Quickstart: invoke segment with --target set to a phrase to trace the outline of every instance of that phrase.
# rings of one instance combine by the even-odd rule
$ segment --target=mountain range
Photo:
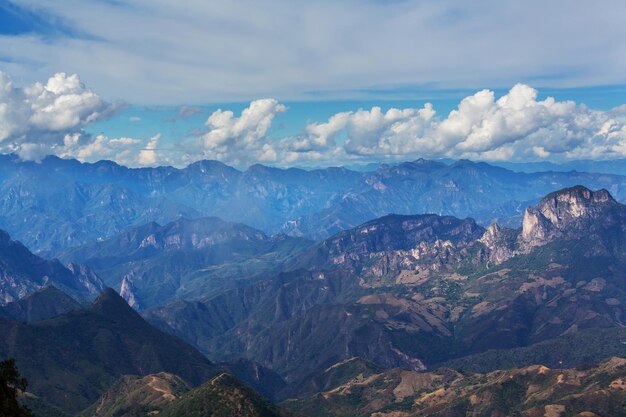
[[[422,160],[360,172],[338,169],[310,171],[284,170],[255,166],[243,172],[207,160],[185,168],[128,169],[105,161],[94,165],[48,157],[41,164],[21,162],[5,155],[0,161],[2,187],[24,181],[30,188],[11,197],[29,213],[39,210],[47,216],[46,224],[81,229],[76,235],[54,227],[55,233],[38,232],[37,221],[14,237],[0,231],[0,335],[0,358],[13,357],[30,384],[22,400],[40,416],[240,415],[245,416],[344,416],[411,417],[420,415],[563,416],[622,415],[626,382],[626,329],[626,206],[620,202],[623,177],[573,172],[522,174],[480,163],[461,161],[449,164]],[[62,201],[56,193],[73,186],[83,187],[79,198]],[[105,187],[113,205],[94,204]],[[48,185],[35,190],[34,178],[46,174]],[[570,182],[597,183],[596,191],[580,184],[562,188]],[[50,197],[64,203],[48,209]],[[59,207],[69,201],[78,204],[70,210]],[[25,237],[36,253],[18,241]],[[18,213],[7,210],[3,222]],[[65,177],[75,181],[60,185]]]
[[[401,214],[430,213],[474,218],[485,226],[495,218],[514,223],[521,217],[526,206],[533,204],[549,192],[579,184],[595,189],[606,188],[621,202],[625,197],[626,177],[610,174],[575,172],[553,172],[521,173],[490,165],[463,160],[447,164],[423,159],[394,165],[382,165],[373,171],[359,172],[341,168],[310,170],[273,168],[259,165],[240,171],[216,161],[200,161],[181,169],[166,167],[130,169],[106,160],[91,164],[49,156],[39,163],[22,161],[16,155],[0,155],[0,227],[36,252],[55,256],[57,251],[110,237],[129,227],[155,222],[166,224],[180,217],[192,218],[216,216],[224,220],[247,224],[271,235],[279,232],[314,239],[322,238],[390,213]]]
[[[351,357],[362,357],[384,368],[400,366],[415,370],[431,369],[442,362],[491,351],[527,348],[549,340],[558,347],[567,335],[587,330],[614,329],[611,338],[619,338],[626,299],[624,269],[626,208],[604,190],[595,192],[580,186],[550,194],[525,212],[521,229],[509,229],[493,224],[486,230],[470,219],[463,220],[437,215],[387,216],[316,243],[287,261],[287,271],[265,280],[193,300],[181,300],[145,311],[144,316],[155,325],[192,343],[217,361],[246,357],[278,372],[291,384],[299,384],[320,369]],[[575,366],[587,360],[625,352],[621,344],[606,343],[582,359],[565,350],[560,360]]]

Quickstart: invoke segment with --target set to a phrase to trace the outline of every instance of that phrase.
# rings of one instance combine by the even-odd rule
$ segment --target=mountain
[[[57,260],[46,260],[32,253],[18,241],[12,240],[6,232],[0,230],[0,305],[18,300],[50,284],[59,288],[78,299],[93,299],[104,287],[102,281],[88,268],[71,263],[66,267]]]
[[[483,225],[498,220],[512,226],[518,222],[527,206],[535,203],[546,194],[567,187],[581,184],[591,188],[608,188],[623,202],[621,176],[575,172],[548,172],[520,173],[487,164],[463,160],[448,164],[420,159],[391,166],[385,165],[373,172],[365,173],[362,181],[332,203],[314,213],[289,221],[282,230],[287,233],[317,238],[322,238],[390,213],[401,214],[431,213],[461,217],[472,217]]]
[[[504,228],[495,223],[491,225],[480,241],[491,251],[491,260],[497,264],[517,254],[528,254],[533,248],[543,246],[556,241],[577,241],[584,235],[590,251],[599,256],[621,255],[620,250],[624,249],[623,244],[626,233],[626,207],[615,200],[607,190],[602,189],[594,192],[581,185],[553,192],[543,198],[535,207],[529,207],[525,210],[521,229],[516,231]]]
[[[217,373],[217,368],[195,349],[178,339],[163,333],[148,324],[113,290],[107,288],[91,306],[52,319],[34,322],[30,324],[0,319],[0,334],[7,335],[0,339],[0,357],[14,357],[21,373],[29,381],[29,391],[46,401],[66,412],[75,413],[85,408],[96,400],[116,379],[126,374],[145,375],[164,371],[179,375],[191,384],[198,385]]]
[[[602,189],[594,192],[582,186],[578,186],[549,194],[535,207],[527,208],[522,225],[521,239],[526,246],[540,246],[557,239],[575,239],[580,237],[581,232],[585,232],[590,236],[609,233],[619,236],[626,231],[626,211],[623,205],[617,203],[607,190]]]
[[[545,161],[543,162],[518,163],[512,162],[493,162],[493,164],[513,171],[530,173],[550,171],[565,172],[575,171],[582,172],[610,174],[626,175],[626,159],[615,159],[613,160],[577,160],[555,163]]]
[[[78,415],[86,417],[134,417],[147,416],[155,414],[174,417],[200,416],[233,416],[250,417],[295,416],[295,414],[277,407],[229,374],[223,373],[211,379],[196,389],[191,388],[185,381],[173,374],[163,372],[142,377],[130,375],[124,376],[117,381],[93,404]]]
[[[398,369],[387,370],[373,375],[359,375],[312,396],[286,401],[283,405],[312,417],[349,417],[369,416],[406,417],[429,416],[445,417],[486,416],[500,417],[519,416],[537,417],[566,415],[580,417],[615,416],[626,416],[623,404],[626,399],[626,359],[613,358],[594,367],[571,369],[553,369],[536,365],[523,368],[496,371],[485,374],[463,374],[447,369],[424,373],[419,373]]]
[[[32,322],[43,320],[59,316],[82,308],[81,304],[63,292],[52,286],[47,286],[21,299],[0,307],[0,317],[15,321]]]
[[[106,279],[106,284],[120,289],[122,296],[135,308],[141,310],[179,298],[197,298],[228,287],[236,286],[248,280],[254,280],[277,271],[277,267],[285,259],[312,244],[305,239],[278,235],[269,237],[259,230],[242,224],[227,222],[215,217],[194,219],[179,219],[164,225],[152,223],[126,230],[108,239],[84,245],[58,254],[61,259],[88,265]]]
[[[163,408],[159,415],[163,417],[284,417],[295,416],[295,413],[289,412],[274,405],[228,374],[221,374],[196,389],[177,398]]]
[[[164,372],[147,375],[142,377],[133,375],[125,375],[113,384],[95,403],[78,415],[85,417],[125,417],[135,416],[141,413],[147,415],[151,412],[158,411],[165,405],[192,389],[186,382],[176,375]]]
[[[460,257],[464,248],[483,234],[484,230],[471,219],[461,220],[446,216],[420,215],[416,216],[387,216],[330,238],[290,260],[292,271],[245,287],[226,291],[219,295],[191,301],[181,301],[146,311],[145,317],[157,326],[190,342],[215,359],[231,361],[243,356],[279,372],[290,383],[298,383],[316,370],[352,356],[363,356],[384,367],[405,366],[414,369],[424,369],[423,354],[439,359],[439,348],[452,335],[442,310],[435,310],[419,301],[379,291],[386,283],[386,276],[411,265],[402,257],[411,257],[413,263],[443,269],[444,259],[453,264],[454,253]],[[403,284],[417,279],[417,275],[405,274]],[[413,345],[409,354],[402,345]]]
[[[589,350],[582,356],[574,349],[560,349],[569,338],[587,332],[622,328],[626,305],[625,206],[615,201],[606,191],[574,187],[549,194],[534,207],[527,208],[525,216],[544,216],[540,223],[526,221],[518,230],[492,225],[486,231],[470,219],[463,220],[439,215],[386,216],[330,237],[288,260],[285,272],[260,281],[195,300],[182,300],[146,311],[144,316],[157,326],[192,343],[215,360],[231,361],[243,356],[279,373],[291,387],[300,386],[319,370],[353,357],[361,357],[382,368],[404,367],[415,370],[428,370],[450,361],[497,351],[500,363],[508,364],[539,356],[540,346],[563,352],[547,358],[575,366],[622,353],[619,333],[610,333],[610,343],[588,343]],[[539,224],[548,232],[539,235],[524,233]]]
[[[35,251],[49,254],[113,236],[125,229],[153,222],[165,224],[181,217],[194,218],[213,216],[250,225],[268,234],[283,233],[317,239],[326,237],[390,213],[403,214],[430,213],[474,218],[483,225],[497,219],[509,225],[520,219],[525,208],[550,192],[578,184],[593,188],[605,188],[612,192],[618,201],[624,201],[626,178],[618,175],[575,172],[553,172],[521,173],[483,163],[460,161],[449,164],[424,160],[381,166],[372,171],[358,172],[342,168],[330,168],[307,171],[299,169],[277,169],[255,164],[242,172],[215,161],[200,161],[181,169],[166,167],[130,169],[106,160],[91,164],[49,156],[39,163],[22,161],[15,155],[1,155],[0,164],[0,226]]]
[[[434,268],[442,268],[453,262],[459,262],[465,255],[464,249],[483,235],[486,231],[472,219],[458,219],[453,216],[426,215],[388,215],[332,236],[294,258],[294,267],[331,269],[338,267],[354,269],[359,275],[371,275],[379,278],[397,270],[417,269],[416,264],[425,265]]]

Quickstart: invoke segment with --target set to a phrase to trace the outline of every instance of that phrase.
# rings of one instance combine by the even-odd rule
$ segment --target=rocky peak
[[[491,263],[495,264],[499,264],[509,259],[515,255],[515,243],[518,231],[500,226],[498,223],[495,222],[490,225],[482,236],[478,241],[484,245],[488,252],[488,258]]]
[[[521,238],[523,245],[529,247],[542,245],[556,238],[581,231],[581,226],[585,227],[589,222],[599,218],[611,208],[620,205],[613,198],[607,190],[603,189],[594,192],[582,186],[576,186],[552,193],[543,198],[537,206],[527,208],[523,220]]]

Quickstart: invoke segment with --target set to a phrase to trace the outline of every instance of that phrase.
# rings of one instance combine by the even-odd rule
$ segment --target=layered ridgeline
[[[96,297],[105,286],[98,276],[85,266],[69,263],[67,267],[57,260],[46,260],[32,253],[21,243],[13,240],[5,231],[0,230],[0,305],[15,301],[49,285],[56,286],[79,300],[90,300]]]
[[[255,165],[242,172],[215,161],[200,161],[182,169],[168,167],[129,169],[108,161],[90,164],[48,156],[40,163],[20,161],[16,156],[1,155],[0,163],[0,226],[34,251],[54,251],[109,237],[129,227],[154,222],[165,224],[180,217],[192,218],[214,216],[247,224],[270,234],[280,232],[312,238],[321,238],[387,214],[439,213],[462,217],[471,216],[486,224],[493,218],[520,217],[526,206],[552,191],[579,183],[592,188],[608,188],[620,202],[624,197],[625,176],[568,172],[518,173],[486,164],[461,161],[450,164],[421,160],[390,166],[384,165],[371,172],[357,172],[341,168],[331,168],[308,171],[297,169],[278,169]]]
[[[272,278],[193,300],[182,300],[146,311],[145,316],[159,327],[194,344],[213,359],[230,360],[245,356],[283,375],[290,387],[298,386],[320,370],[352,357],[362,357],[383,368],[403,367],[421,372],[455,360],[455,366],[466,369],[474,357],[482,372],[504,367],[535,364],[571,367],[625,354],[623,323],[626,292],[626,206],[616,202],[606,190],[594,191],[578,186],[547,195],[537,206],[526,209],[520,229],[508,229],[494,224],[485,230],[472,220],[433,215],[385,216],[317,243],[286,262],[285,271]]]
[[[286,259],[312,243],[308,240],[280,235],[269,237],[261,231],[239,223],[227,222],[215,217],[194,219],[179,219],[164,225],[153,223],[128,229],[107,239],[62,252],[59,257],[68,262],[77,262],[88,265],[102,277],[108,286],[119,289],[123,297],[136,309],[144,309],[178,298],[192,298],[251,281],[275,274]]]
[[[256,229],[215,219],[179,220],[165,225],[151,224],[66,252],[112,275],[130,302],[145,303],[142,316],[160,329],[187,341],[189,345],[152,327],[110,289],[91,307],[81,308],[47,287],[0,310],[0,328],[0,357],[15,357],[22,373],[30,380],[32,395],[73,414],[125,392],[132,398],[144,397],[141,387],[157,387],[174,397],[166,404],[138,403],[152,411],[184,413],[190,410],[220,408],[220,400],[247,401],[249,389],[241,386],[221,397],[212,390],[230,377],[217,378],[225,369],[215,363],[240,361],[230,369],[274,399],[292,399],[284,404],[312,415],[367,415],[373,413],[390,417],[422,415],[505,415],[507,408],[528,416],[565,413],[583,416],[621,415],[613,406],[622,403],[623,362],[615,360],[589,367],[613,356],[626,358],[626,332],[623,325],[626,301],[626,209],[605,190],[593,191],[579,185],[552,193],[525,211],[518,230],[494,224],[485,229],[473,220],[431,214],[383,216],[315,243],[287,237],[269,237]],[[146,290],[164,277],[175,285],[177,299],[166,303]],[[244,409],[266,415],[260,399]],[[554,372],[534,365],[571,369]],[[185,386],[206,383],[200,391]],[[136,400],[121,400],[115,404],[132,405]],[[161,378],[160,371],[177,376]],[[283,413],[274,407],[266,413]]]

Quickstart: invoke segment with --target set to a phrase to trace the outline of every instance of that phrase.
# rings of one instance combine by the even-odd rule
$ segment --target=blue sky
[[[24,0],[0,2],[0,70],[12,92],[0,98],[12,111],[0,118],[0,150],[36,159],[47,153],[88,160],[111,158],[130,165],[167,163],[181,166],[200,158],[213,158],[244,166],[253,162],[309,166],[429,157],[468,157],[489,160],[570,160],[574,158],[606,159],[624,157],[620,140],[623,110],[613,110],[626,103],[626,8],[624,1],[574,2],[564,0],[513,2],[494,1],[359,0],[302,2],[275,0],[254,3],[247,0],[188,1],[183,9],[177,2],[163,0],[107,1],[60,0],[53,2]],[[519,84],[524,86],[505,103],[496,102]],[[217,112],[212,125],[207,119],[218,109],[233,111],[232,115]],[[183,118],[179,114],[181,105],[193,110]],[[449,117],[465,99],[465,110]],[[510,103],[524,101],[523,112]],[[70,111],[59,103],[71,101]],[[550,96],[557,104],[543,101]],[[494,93],[480,95],[485,88]]]

